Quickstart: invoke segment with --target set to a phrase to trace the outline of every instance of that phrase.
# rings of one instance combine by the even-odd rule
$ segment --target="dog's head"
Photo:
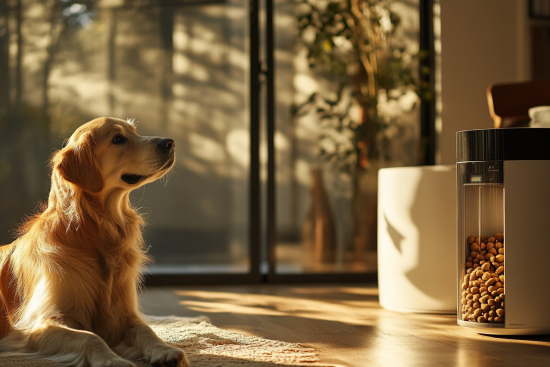
[[[141,136],[137,134],[135,126],[131,123],[123,120],[112,118],[98,118],[87,123],[78,128],[67,142],[64,148],[55,154],[52,161],[53,167],[64,179],[90,193],[96,194],[114,189],[131,190],[158,179],[165,175],[173,167],[175,160],[175,145],[173,140],[165,138]]]

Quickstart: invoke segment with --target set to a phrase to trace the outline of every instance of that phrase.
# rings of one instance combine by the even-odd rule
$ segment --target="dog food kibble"
[[[469,236],[467,239],[467,245],[469,250],[465,266],[465,273],[462,285],[462,296],[461,301],[462,309],[461,316],[462,320],[466,321],[482,323],[504,323],[504,300],[505,296],[504,289],[505,280],[504,271],[504,236],[498,233],[493,236]]]

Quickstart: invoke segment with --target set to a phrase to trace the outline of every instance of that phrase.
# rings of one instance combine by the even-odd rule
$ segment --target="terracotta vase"
[[[304,264],[309,265],[334,263],[336,258],[336,232],[334,219],[326,191],[324,187],[322,171],[316,167],[312,172],[311,204],[309,212],[303,224],[302,233],[302,240],[304,248]]]
[[[362,261],[366,259],[368,253],[375,253],[377,246],[377,202],[378,180],[377,178],[378,168],[371,165],[370,169],[357,172],[354,175],[353,216],[353,222],[352,235],[354,252],[353,256],[356,261]]]

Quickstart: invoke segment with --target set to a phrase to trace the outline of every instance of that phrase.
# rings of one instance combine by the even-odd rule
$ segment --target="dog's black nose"
[[[169,139],[165,138],[158,141],[157,145],[158,149],[164,152],[169,152],[175,148],[175,143],[173,139]]]

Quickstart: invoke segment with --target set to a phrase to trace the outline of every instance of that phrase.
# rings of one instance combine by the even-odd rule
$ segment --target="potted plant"
[[[401,19],[392,9],[393,0],[332,0],[328,1],[302,0],[299,4],[298,26],[301,44],[306,47],[309,66],[315,73],[331,80],[333,98],[319,91],[311,94],[305,103],[295,106],[295,116],[306,114],[314,107],[321,128],[320,143],[320,156],[340,171],[351,176],[353,188],[353,218],[352,239],[355,259],[362,260],[367,252],[374,252],[376,245],[376,232],[377,172],[380,167],[391,163],[392,140],[399,134],[401,115],[414,109],[422,93],[424,98],[431,98],[429,89],[420,87],[417,75],[418,59],[427,56],[421,52],[411,52],[400,36]]]

